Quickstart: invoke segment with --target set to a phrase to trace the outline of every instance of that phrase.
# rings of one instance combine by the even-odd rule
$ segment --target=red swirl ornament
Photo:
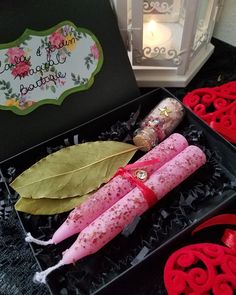
[[[172,254],[167,261],[164,271],[164,280],[165,286],[169,295],[208,295],[212,294],[217,295],[232,295],[236,293],[236,231],[231,229],[226,229],[221,240],[227,247],[215,244],[207,243],[194,244],[181,248]],[[225,224],[236,225],[236,214],[221,214],[210,219],[204,222],[194,229],[193,234],[201,230],[212,226]]]
[[[166,264],[164,272],[164,282],[169,295],[182,295],[186,294],[191,295],[205,295],[209,294],[222,295],[233,295],[236,290],[236,251],[223,246],[207,243],[200,244],[190,245],[176,251],[175,253],[171,255]]]
[[[186,95],[183,100],[183,103],[208,124],[212,128],[223,136],[229,141],[236,144],[236,80],[216,87],[210,88],[204,88],[196,89]]]

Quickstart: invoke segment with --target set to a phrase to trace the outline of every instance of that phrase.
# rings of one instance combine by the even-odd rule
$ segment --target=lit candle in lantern
[[[166,50],[170,49],[171,45],[171,39],[172,35],[171,31],[168,27],[153,20],[152,20],[147,23],[144,23],[143,28],[143,48],[148,47],[149,47],[153,52],[155,47],[162,48],[164,47]]]

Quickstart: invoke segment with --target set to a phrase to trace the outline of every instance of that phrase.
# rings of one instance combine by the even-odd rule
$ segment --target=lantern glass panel
[[[208,38],[208,30],[210,22],[213,2],[212,0],[203,0],[205,1],[200,1],[196,15],[196,29],[195,36],[193,44],[193,54],[202,47],[207,40]]]
[[[150,62],[150,58],[155,65],[156,66],[176,66],[174,60],[179,53],[181,49],[182,38],[183,34],[183,30],[185,15],[185,8],[184,10],[185,0],[161,0],[157,1],[145,0],[143,2],[143,29],[142,27],[143,35],[142,41],[143,60],[142,64],[146,65],[150,65],[151,61]]]
[[[132,0],[127,0],[127,19],[128,29],[131,29],[132,15]]]

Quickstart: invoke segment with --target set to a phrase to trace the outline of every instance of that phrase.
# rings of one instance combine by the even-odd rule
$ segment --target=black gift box
[[[91,89],[74,94],[66,98],[61,106],[44,105],[25,116],[18,116],[8,111],[1,111],[1,119],[8,127],[2,126],[0,130],[2,137],[7,139],[0,147],[1,171],[4,181],[3,195],[10,196],[10,202],[18,197],[9,186],[12,179],[43,157],[59,148],[79,142],[110,139],[131,142],[133,132],[142,118],[162,99],[173,95],[165,89],[157,89],[140,97],[119,33],[112,11],[107,1],[74,1],[41,1],[40,6],[37,2],[27,1],[20,5],[15,1],[11,1],[15,8],[4,14],[2,42],[10,42],[6,29],[11,26],[10,38],[16,38],[26,27],[33,26],[33,29],[43,29],[63,20],[68,19],[94,32],[100,41],[104,52],[104,66]],[[142,216],[132,230],[127,229],[97,253],[85,258],[73,265],[65,266],[48,276],[48,287],[52,294],[121,294],[165,294],[163,282],[155,279],[162,276],[164,263],[172,250],[181,246],[195,225],[223,210],[235,202],[235,181],[236,169],[235,148],[213,131],[190,111],[186,110],[186,116],[176,131],[185,135],[189,143],[199,145],[207,154],[207,164]],[[67,213],[51,216],[35,216],[19,213],[19,220],[25,231],[29,231],[36,237],[48,239],[57,228],[65,220]],[[32,244],[32,249],[39,266],[44,269],[58,262],[63,251],[71,245],[75,236],[55,246],[40,247]],[[30,17],[21,22],[22,5],[31,12]],[[59,14],[53,9],[59,5],[66,5]],[[12,28],[9,21],[10,16],[18,25]],[[6,11],[7,4],[4,0],[1,4],[2,11]],[[45,13],[45,6],[50,14],[50,18]],[[156,284],[160,286],[158,290],[154,288]]]
[[[48,277],[48,285],[53,294],[62,294],[66,292],[70,294],[118,294],[122,291],[126,294],[148,294],[155,278],[162,274],[165,261],[169,253],[183,244],[194,227],[207,218],[218,213],[235,201],[235,173],[236,169],[235,148],[214,132],[203,122],[191,112],[187,108],[185,118],[176,131],[184,134],[190,143],[200,146],[205,152],[207,156],[207,164],[195,173],[181,185],[175,189],[141,217],[134,231],[127,235],[123,232],[98,252],[81,260],[74,265],[65,266],[54,272]],[[2,163],[2,173],[8,178],[9,167],[14,167],[16,175],[42,157],[62,146],[69,143],[73,144],[74,138],[78,136],[79,141],[89,141],[101,138],[108,139],[115,135],[118,140],[130,140],[129,136],[136,127],[136,123],[140,120],[162,99],[173,95],[164,89],[157,89],[88,122],[18,155]],[[35,236],[47,240],[68,215],[62,214],[51,216],[33,216],[21,213],[19,217],[25,230],[30,232]],[[41,268],[44,269],[56,263],[60,258],[63,251],[71,245],[76,237],[72,237],[56,246],[52,245],[43,248],[32,244],[32,248]],[[164,293],[163,282],[160,290]],[[139,255],[145,252],[146,255]]]

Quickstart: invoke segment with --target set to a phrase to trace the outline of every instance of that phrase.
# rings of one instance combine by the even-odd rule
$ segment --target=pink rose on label
[[[59,31],[55,31],[57,32],[52,33],[49,38],[49,40],[51,44],[51,45],[58,46],[59,46],[59,44],[63,41],[64,41],[65,38],[64,37]]]
[[[29,64],[25,62],[20,62],[22,63],[17,64],[12,71],[13,72],[11,72],[14,77],[19,77],[20,79],[28,75],[29,69],[30,69],[30,65]]]
[[[90,51],[94,58],[95,59],[99,59],[99,51],[95,43],[93,43],[95,44],[90,47]]]
[[[14,64],[15,64],[18,59],[20,59],[20,57],[25,56],[25,53],[23,49],[16,47],[8,49],[6,54],[7,54],[9,59],[9,63]]]

